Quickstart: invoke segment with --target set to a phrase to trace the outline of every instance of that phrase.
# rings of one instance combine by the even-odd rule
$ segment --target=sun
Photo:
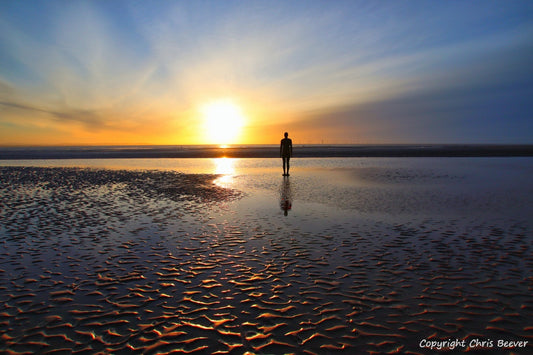
[[[208,103],[201,107],[201,113],[204,121],[206,137],[210,144],[219,144],[223,145],[235,143],[241,132],[245,119],[240,107],[229,100],[217,100]]]

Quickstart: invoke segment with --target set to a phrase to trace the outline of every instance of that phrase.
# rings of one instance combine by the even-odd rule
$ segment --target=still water
[[[533,215],[533,183],[530,178],[533,174],[533,157],[520,158],[316,158],[294,159],[291,163],[291,177],[282,178],[281,160],[277,159],[240,158],[164,159],[77,159],[0,161],[0,166],[80,167],[92,168],[138,170],[164,170],[192,174],[213,174],[220,175],[215,181],[216,185],[248,192],[248,200],[254,197],[259,208],[272,199],[279,198],[279,205],[287,204],[287,195],[295,207],[285,213],[298,213],[297,205],[314,203],[323,208],[331,208],[335,210],[356,211],[361,214],[396,215],[476,215],[481,214],[504,218],[519,218]]]
[[[2,192],[0,215],[0,322],[0,352],[50,353],[60,349],[91,353],[171,352],[190,353],[286,353],[299,351],[325,353],[345,350],[350,353],[434,353],[420,346],[423,339],[446,339],[526,341],[532,337],[532,272],[533,158],[404,158],[294,159],[290,178],[283,177],[279,159],[113,159],[4,162],[0,165],[156,170],[170,170],[190,174],[212,174],[216,184],[241,191],[244,198],[229,201],[222,198],[207,203],[185,200],[176,201],[153,194],[155,174],[145,174],[132,185],[111,183],[109,170],[96,173],[104,184],[89,184],[85,174],[58,169],[32,186],[13,179]],[[183,181],[191,181],[198,192],[203,184],[210,184],[211,177],[175,177],[174,183],[184,189]],[[63,187],[52,181],[70,181]],[[531,349],[517,348],[517,354]]]

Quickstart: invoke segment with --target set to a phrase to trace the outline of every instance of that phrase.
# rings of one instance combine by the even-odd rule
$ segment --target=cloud
[[[530,64],[533,60],[533,45],[527,41],[520,41],[512,44],[500,43],[487,50],[481,51],[472,55],[469,61],[453,65],[448,61],[447,71],[425,72],[407,85],[403,90],[362,102],[313,110],[304,114],[305,118],[295,124],[299,128],[312,127],[322,131],[323,135],[333,137],[345,142],[378,142],[386,141],[404,143],[413,142],[476,143],[532,143],[533,124],[531,118],[533,114],[533,69]]]
[[[110,128],[107,120],[96,110],[82,110],[78,109],[52,110],[29,105],[12,102],[1,101],[0,105],[9,108],[32,113],[39,113],[49,115],[57,124],[67,124],[78,123],[83,125],[87,130],[96,131],[105,128]]]
[[[27,122],[63,126],[74,125],[91,132],[110,131],[114,132],[181,129],[183,139],[199,128],[195,107],[213,99],[230,97],[255,111],[250,127],[278,126],[290,123],[312,138],[326,132],[338,141],[367,140],[477,140],[482,130],[488,139],[495,139],[497,130],[507,133],[507,140],[525,136],[518,131],[529,127],[525,117],[531,114],[531,106],[526,98],[531,96],[532,77],[529,63],[533,62],[531,43],[533,36],[527,6],[473,5],[469,3],[438,3],[428,7],[404,3],[370,4],[363,2],[317,2],[273,4],[269,2],[156,2],[36,2],[36,6],[0,5],[9,8],[0,15],[0,97],[5,115],[0,120],[15,122],[19,113]]]

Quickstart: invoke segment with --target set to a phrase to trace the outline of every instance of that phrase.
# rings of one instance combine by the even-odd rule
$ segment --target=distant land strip
[[[0,160],[67,159],[98,159],[121,158],[217,158],[221,157],[236,158],[279,158],[279,148],[275,146],[234,146],[226,148],[199,146],[91,146],[89,147],[6,147],[0,148]],[[461,145],[457,144],[449,145],[426,145],[294,145],[294,158],[349,157],[516,157],[533,156],[533,145]]]

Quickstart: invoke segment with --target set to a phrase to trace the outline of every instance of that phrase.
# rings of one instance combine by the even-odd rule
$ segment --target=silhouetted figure
[[[286,216],[288,215],[288,211],[292,209],[292,194],[290,185],[290,181],[288,178],[284,178],[282,184],[280,188],[280,208],[284,211],[284,215]]]
[[[290,163],[290,159],[292,155],[292,140],[288,137],[288,133],[286,132],[285,131],[284,136],[285,138],[281,140],[280,149],[280,157],[282,158],[283,162],[283,176],[289,176]]]

